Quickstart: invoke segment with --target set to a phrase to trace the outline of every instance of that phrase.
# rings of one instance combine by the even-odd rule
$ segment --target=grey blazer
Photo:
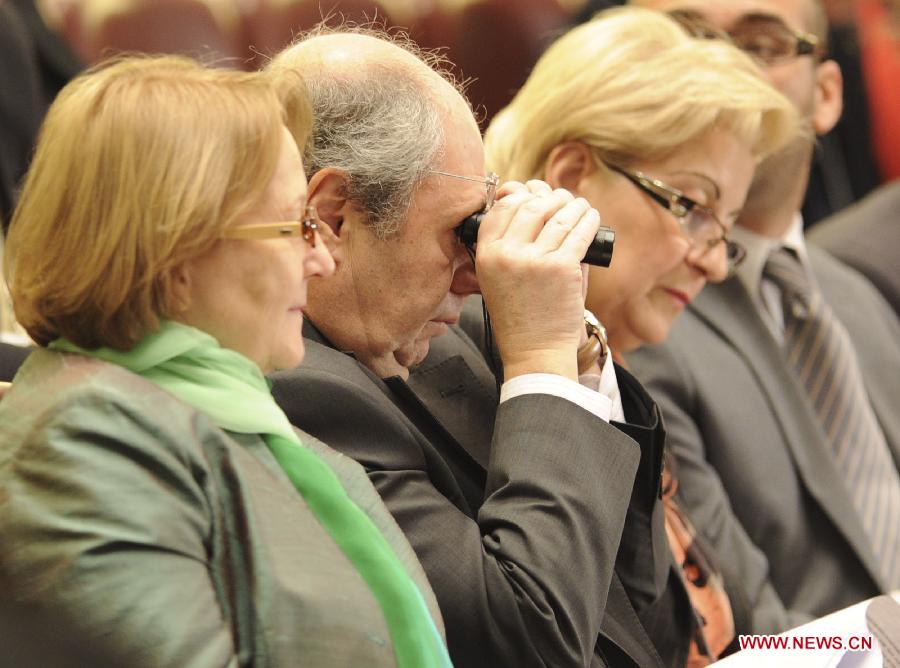
[[[881,187],[856,204],[811,228],[808,234],[809,240],[826,250],[867,277],[879,290],[900,317],[900,181]]]
[[[641,455],[638,445],[623,433],[569,401],[546,395],[525,395],[498,405],[494,378],[474,344],[457,327],[431,343],[449,354],[407,384],[398,378],[379,379],[350,355],[335,350],[308,322],[304,327],[306,358],[297,370],[273,374],[273,393],[294,423],[361,462],[418,554],[437,595],[446,623],[451,657],[457,666],[512,666],[661,665],[661,661],[636,614],[614,569]],[[651,475],[636,495],[645,504],[654,497]]]
[[[195,410],[153,384],[120,367],[84,357],[39,350],[30,356],[0,407],[0,590],[3,597],[37,614],[37,620],[64,620],[89,654],[115,658],[113,664],[135,666],[396,666],[388,630],[379,605],[360,576],[310,511],[259,436],[224,432]],[[303,445],[314,450],[333,468],[350,496],[379,527],[422,592],[440,629],[436,600],[407,541],[382,504],[360,466],[302,433]],[[37,623],[30,630],[43,630],[45,644],[56,641],[55,626]],[[74,655],[67,665],[90,665]]]
[[[825,438],[803,390],[784,363],[781,351],[737,278],[707,288],[676,322],[667,342],[629,354],[629,363],[662,408],[678,467],[681,500],[722,559],[731,561],[744,576],[748,591],[756,592],[771,582],[786,607],[797,615],[809,614],[818,616],[876,594],[882,590],[870,548],[827,449]],[[816,248],[809,248],[810,260],[823,292],[854,341],[872,404],[896,459],[900,463],[900,324],[879,293],[861,276]],[[759,628],[766,628],[765,610],[760,610]]]

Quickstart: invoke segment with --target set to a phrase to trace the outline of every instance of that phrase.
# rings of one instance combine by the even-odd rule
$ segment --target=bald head
[[[406,42],[390,40],[387,36],[369,32],[332,32],[325,30],[306,34],[276,57],[275,62],[286,62],[303,70],[305,74],[324,67],[331,76],[354,76],[363,72],[370,73],[374,68],[404,70],[425,80],[439,77],[426,61],[427,55],[414,50],[414,45]]]
[[[312,134],[304,152],[304,162],[309,176],[325,167],[335,167],[348,174],[348,197],[368,213],[370,222],[382,239],[393,234],[402,223],[417,185],[439,161],[444,149],[444,130],[449,122],[471,124],[477,131],[477,126],[469,106],[437,56],[421,51],[413,43],[370,31],[333,31],[322,29],[305,36],[274,58],[266,70],[274,72],[295,71],[305,82],[313,108],[315,121]]]
[[[471,109],[460,86],[450,72],[448,61],[438,54],[424,50],[410,40],[364,29],[356,29],[352,32],[332,32],[324,27],[321,31],[308,33],[279,55],[275,60],[289,63],[308,78],[312,76],[327,76],[348,79],[365,79],[371,81],[371,77],[389,74],[399,74],[411,81],[417,81],[425,92],[433,96],[434,104],[455,113],[464,108],[471,114]]]

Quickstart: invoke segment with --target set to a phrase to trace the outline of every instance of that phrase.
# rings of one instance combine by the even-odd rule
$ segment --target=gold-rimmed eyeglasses
[[[746,257],[746,251],[742,245],[728,238],[727,229],[711,208],[702,205],[685,195],[679,190],[641,172],[628,170],[614,165],[608,165],[610,169],[622,175],[647,194],[655,202],[667,210],[678,220],[685,235],[693,242],[703,245],[710,249],[721,243],[725,244],[727,263],[730,276]]]
[[[319,220],[316,208],[309,204],[305,210],[304,217],[298,221],[292,221],[250,224],[236,226],[226,229],[219,238],[233,240],[260,239],[266,239],[286,237],[301,237],[314,249],[316,242],[316,232],[319,228]]]

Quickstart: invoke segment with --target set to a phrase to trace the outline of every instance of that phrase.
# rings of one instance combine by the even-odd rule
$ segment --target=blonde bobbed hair
[[[488,166],[506,179],[523,180],[543,177],[546,159],[554,147],[566,141],[579,141],[590,147],[597,162],[626,166],[638,160],[657,161],[717,128],[724,128],[748,145],[757,161],[774,152],[797,134],[797,115],[791,103],[763,80],[756,64],[738,49],[722,41],[693,38],[664,14],[632,6],[601,12],[594,19],[567,32],[548,49],[510,105],[497,115],[484,135]]]
[[[225,228],[258,203],[275,170],[281,149],[284,119],[289,118],[294,136],[305,137],[312,119],[298,76],[291,81],[269,75],[209,69],[185,57],[131,57],[111,61],[83,74],[63,89],[48,112],[8,235],[5,253],[5,272],[18,321],[40,346],[62,336],[87,349],[105,345],[125,351],[179,309],[173,278],[176,268],[212,248]]]

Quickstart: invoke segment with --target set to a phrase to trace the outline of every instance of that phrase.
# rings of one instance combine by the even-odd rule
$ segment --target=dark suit
[[[45,23],[36,5],[36,0],[4,0],[8,4],[15,6],[27,29],[35,57],[40,77],[43,97],[46,104],[52,103],[58,93],[69,81],[80,73],[84,66],[80,58],[63,38]]]
[[[670,576],[667,546],[647,529],[659,490],[659,456],[655,442],[637,444],[621,432],[571,402],[548,395],[524,395],[497,406],[496,383],[476,345],[458,328],[432,341],[432,353],[408,384],[397,378],[379,379],[349,355],[338,352],[308,323],[304,328],[306,356],[301,368],[273,375],[273,393],[293,423],[361,462],[415,549],[436,592],[445,620],[451,657],[458,666],[660,665],[662,661],[638,618],[639,609],[649,610]],[[682,664],[693,618],[684,598],[665,596],[680,617],[661,615],[660,628],[683,627],[660,643],[669,665]],[[656,415],[652,402],[641,407],[647,415]],[[657,622],[650,613],[644,623],[655,628]],[[635,575],[622,579],[616,571]]]
[[[39,127],[47,107],[53,100],[58,92],[82,68],[79,60],[60,37],[45,25],[36,8],[33,0],[0,0],[0,216],[6,229],[15,204],[19,183],[27,169]]]
[[[0,342],[0,381],[8,382],[12,381],[19,368],[33,349],[31,348]]]
[[[843,82],[843,106],[841,116],[834,128],[818,139],[813,156],[807,190],[802,209],[804,225],[809,229],[814,229],[820,221],[854,203],[878,186],[881,180],[872,149],[868,96],[862,70],[861,57],[856,25],[831,25],[828,36],[829,56],[840,66]]]
[[[880,593],[876,562],[842,480],[830,456],[822,428],[805,394],[784,361],[783,353],[737,278],[707,287],[676,323],[665,344],[642,349],[627,357],[632,368],[658,402],[665,416],[670,444],[678,460],[680,500],[723,560],[737,564],[749,590],[758,589],[768,578],[787,608],[818,616]],[[863,277],[812,246],[808,251],[814,272],[825,297],[853,339],[871,402],[896,460],[900,463],[900,415],[896,404],[900,391],[900,323],[879,295]]]
[[[900,240],[900,181],[879,188],[861,201],[837,215],[819,224],[809,232],[808,239],[866,276],[879,290],[900,317]]]
[[[0,216],[5,230],[15,204],[19,182],[27,169],[33,145],[45,107],[41,92],[37,61],[25,24],[16,8],[8,3],[0,2]]]

